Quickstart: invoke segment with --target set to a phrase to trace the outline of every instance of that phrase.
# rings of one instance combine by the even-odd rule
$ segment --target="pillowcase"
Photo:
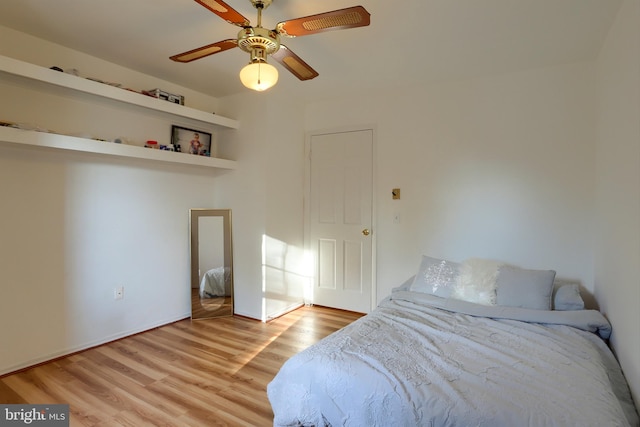
[[[392,288],[392,293],[402,291],[409,291],[412,284],[415,279],[416,275],[413,275],[402,283],[402,284],[396,287]]]
[[[496,261],[477,258],[473,258],[463,261],[459,269],[459,274],[450,297],[457,299],[479,304],[488,305],[496,305],[496,280],[498,276],[499,267],[503,264]]]
[[[560,286],[556,291],[554,298],[554,309],[559,311],[580,310],[584,310],[584,302],[580,294],[579,285],[574,283],[572,284],[565,284]]]
[[[506,265],[504,265],[500,268],[497,280],[497,304],[503,306],[517,307],[540,310],[551,310],[553,288],[556,272],[552,270],[528,270]]]
[[[426,293],[444,298],[449,298],[457,276],[459,265],[458,263],[442,259],[434,258],[423,255],[419,269],[410,287],[410,291]]]

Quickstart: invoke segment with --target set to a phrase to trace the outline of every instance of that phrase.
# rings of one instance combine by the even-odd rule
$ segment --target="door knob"
[[[363,229],[362,232],[363,235],[368,236],[370,234],[370,230],[368,229]]]

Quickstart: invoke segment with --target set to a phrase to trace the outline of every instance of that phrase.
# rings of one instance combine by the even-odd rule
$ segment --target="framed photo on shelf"
[[[174,125],[172,125],[171,143],[173,144],[175,151],[179,151],[184,153],[212,157],[211,151],[212,135],[209,133],[197,130]]]

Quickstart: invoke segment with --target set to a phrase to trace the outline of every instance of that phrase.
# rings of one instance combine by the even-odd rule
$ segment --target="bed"
[[[273,409],[275,426],[575,426],[639,426],[638,417],[625,379],[617,362],[605,341],[611,333],[610,324],[598,311],[582,309],[574,287],[558,292],[551,273],[513,268],[495,263],[470,281],[492,283],[488,288],[481,286],[460,300],[461,271],[468,265],[424,257],[418,274],[397,289],[370,313],[289,359],[268,386],[268,396]],[[489,295],[490,302],[473,300],[484,294]],[[536,287],[542,276],[546,285]]]
[[[230,269],[223,267],[216,267],[205,272],[202,277],[200,284],[199,292],[200,298],[204,299],[209,298],[222,297],[230,295]]]

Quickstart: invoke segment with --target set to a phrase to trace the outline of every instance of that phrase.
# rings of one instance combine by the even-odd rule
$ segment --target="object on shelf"
[[[63,134],[64,135],[70,136],[78,138],[87,139],[94,139],[94,137],[92,134],[85,132],[68,132]]]
[[[9,126],[19,129],[24,130],[25,130],[41,132],[46,133],[57,133],[52,131],[37,124],[29,123],[14,123]]]
[[[185,146],[188,153],[191,154],[205,156],[210,156],[212,141],[212,134],[207,132],[181,127],[182,126],[173,125],[171,135],[171,143],[176,147],[175,151],[181,152],[181,146]]]
[[[145,146],[146,148],[159,149],[158,142],[154,140],[147,140]]]
[[[104,84],[111,86],[117,87],[121,87],[122,86],[120,83],[110,82],[104,81],[100,79],[91,77],[85,77],[89,80]]]
[[[184,96],[181,95],[171,94],[158,88],[146,91],[141,92],[147,95],[153,97],[171,102],[180,105],[184,105]]]

